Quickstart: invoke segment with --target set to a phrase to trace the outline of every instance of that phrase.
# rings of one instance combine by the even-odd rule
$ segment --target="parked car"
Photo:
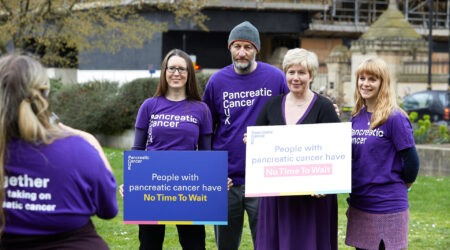
[[[414,111],[418,113],[419,118],[421,118],[426,114],[430,115],[430,121],[436,123],[443,123],[445,122],[450,125],[449,113],[450,107],[450,91],[444,91],[428,90],[414,93],[404,97],[403,102],[403,107],[405,111],[409,113]]]

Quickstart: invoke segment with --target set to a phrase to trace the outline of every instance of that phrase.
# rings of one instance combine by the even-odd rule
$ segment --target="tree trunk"
[[[2,43],[0,43],[0,55],[3,55],[8,53],[8,52],[5,45]]]

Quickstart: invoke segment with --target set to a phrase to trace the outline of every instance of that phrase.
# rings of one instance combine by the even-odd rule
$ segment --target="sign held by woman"
[[[266,126],[248,127],[247,133],[246,166],[246,197],[282,196],[316,194],[326,194],[347,193],[351,192],[351,123],[325,123],[323,124],[306,124],[299,126],[292,125],[282,126]]]

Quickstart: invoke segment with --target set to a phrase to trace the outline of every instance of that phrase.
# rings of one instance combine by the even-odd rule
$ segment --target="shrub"
[[[206,85],[211,75],[209,74],[197,73],[196,76],[197,76],[198,84],[198,88],[201,96],[203,95]]]
[[[72,127],[90,132],[91,133],[102,133],[105,125],[109,123],[108,116],[110,115],[106,113],[108,107],[116,95],[118,88],[118,83],[94,81],[83,84],[71,84],[65,85],[50,98],[51,109],[59,118],[61,122]]]
[[[446,125],[441,125],[431,124],[429,115],[424,115],[422,119],[420,119],[416,122],[418,116],[417,112],[411,112],[409,115],[409,119],[413,127],[413,134],[416,145],[417,144],[433,143],[437,144],[448,143],[449,141],[449,137]]]
[[[59,117],[60,121],[67,125],[92,133],[111,134],[121,133],[125,130],[134,128],[135,120],[140,106],[146,99],[152,97],[156,91],[159,82],[159,78],[143,78],[134,80],[119,87],[117,82],[97,81],[80,84],[76,84],[62,85],[59,80],[52,80],[51,101],[51,110]],[[200,95],[202,95],[210,76],[211,75],[199,73],[197,76]]]
[[[448,131],[446,126],[443,124],[442,123],[439,127],[439,131],[440,137],[436,138],[435,138],[433,142],[439,144],[445,143],[449,143],[450,142],[449,137]]]
[[[156,91],[159,82],[159,78],[144,78],[140,79],[137,79],[123,85],[119,88],[118,93],[105,112],[108,114],[109,123],[104,125],[101,131],[105,134],[111,134],[123,132],[124,130],[134,128],[134,126],[138,110],[142,103],[148,98],[152,97]]]
[[[52,94],[56,94],[56,92],[60,90],[63,86],[63,84],[60,78],[56,79],[52,79],[54,78],[50,79],[50,93]]]

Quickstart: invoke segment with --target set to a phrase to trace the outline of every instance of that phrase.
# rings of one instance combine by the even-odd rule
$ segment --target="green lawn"
[[[450,187],[450,177],[433,177],[419,176],[410,194],[410,214],[409,237],[409,249],[450,249],[450,197],[449,193]],[[117,217],[111,220],[107,221],[96,218],[93,219],[99,234],[101,235],[112,249],[138,249],[138,229],[137,225],[123,225],[123,201],[117,193],[119,209],[119,213]],[[123,182],[123,155],[122,150],[105,148],[105,152],[112,165],[116,179],[119,185]],[[339,195],[339,249],[352,249],[344,245],[345,236],[346,220],[345,213],[347,206],[345,200],[348,195]],[[164,249],[181,249],[178,240],[176,226],[170,225],[166,227],[166,235],[164,245]],[[241,244],[241,249],[252,249],[252,245],[248,223],[245,223],[243,236]],[[208,225],[206,228],[206,249],[215,249],[213,227]]]

